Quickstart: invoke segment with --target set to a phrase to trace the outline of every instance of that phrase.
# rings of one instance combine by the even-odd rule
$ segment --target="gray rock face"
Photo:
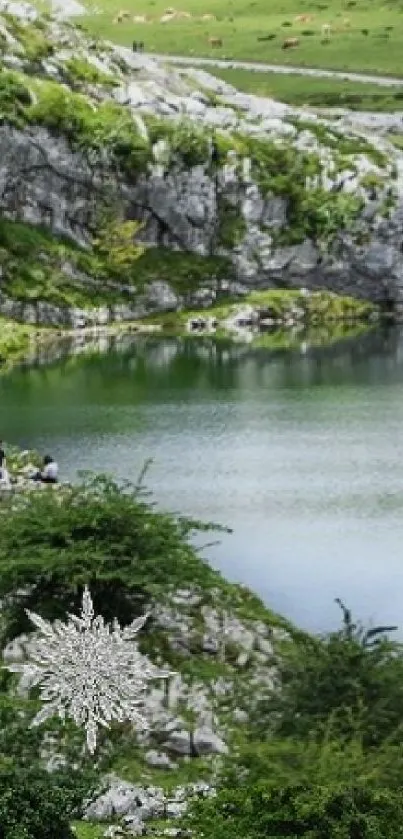
[[[219,219],[218,189],[227,196],[245,223],[245,232],[240,243],[227,253],[233,264],[234,282],[246,287],[269,287],[278,283],[291,286],[303,285],[311,289],[323,287],[380,302],[387,294],[399,304],[403,301],[402,225],[403,203],[397,205],[391,221],[371,231],[371,242],[364,247],[356,245],[347,234],[339,237],[336,251],[324,255],[309,239],[300,245],[282,247],[274,246],[270,231],[278,230],[284,223],[288,203],[281,196],[264,199],[256,185],[242,179],[237,167],[223,175],[220,183],[201,165],[186,171],[176,169],[165,173],[164,178],[154,174],[141,177],[135,186],[125,187],[125,202],[130,216],[140,219],[144,226],[141,236],[145,242],[206,255],[226,252],[217,242]],[[87,244],[102,181],[80,154],[73,152],[63,140],[52,138],[40,129],[22,132],[6,126],[0,126],[0,208],[13,217],[45,226],[83,246]],[[0,292],[0,311],[22,321],[35,324],[64,325],[80,328],[91,323],[136,319],[151,311],[173,311],[182,305],[178,296],[166,282],[155,280],[141,299],[109,309],[101,307],[89,313],[77,309],[66,312],[51,304],[43,302],[25,304],[7,300]],[[211,292],[207,287],[204,292],[205,303],[212,303]],[[196,293],[194,305],[203,305],[204,300]],[[31,174],[18,177],[22,170]]]

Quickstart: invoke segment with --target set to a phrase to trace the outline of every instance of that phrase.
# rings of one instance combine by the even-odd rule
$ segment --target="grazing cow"
[[[147,16],[143,15],[136,15],[132,17],[132,22],[136,24],[144,24],[148,22]]]
[[[192,18],[192,16],[191,14],[187,12],[182,11],[177,13],[177,18],[183,20],[187,20]]]
[[[201,17],[202,22],[203,21],[209,21],[216,20],[216,19],[215,15],[211,14],[206,14]]]
[[[218,48],[223,46],[223,42],[221,38],[216,37],[212,37],[210,38],[209,39],[209,43],[212,48]]]
[[[128,11],[124,11],[120,10],[118,14],[114,20],[114,23],[121,23],[126,20],[130,19],[130,14]]]
[[[176,19],[178,13],[174,12],[175,13],[165,14],[161,17],[159,22],[163,24],[170,22]]]
[[[327,38],[330,37],[330,36],[332,29],[330,24],[323,24],[321,28],[322,36]]]
[[[300,23],[308,23],[312,21],[313,20],[313,16],[312,15],[308,15],[304,14],[306,15],[299,15],[294,18],[294,21]]]
[[[298,38],[288,38],[283,42],[282,47],[283,50],[294,48],[300,45],[298,44],[300,43]]]

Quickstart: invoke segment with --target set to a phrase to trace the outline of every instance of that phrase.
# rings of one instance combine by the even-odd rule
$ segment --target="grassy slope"
[[[403,87],[394,86],[389,88],[383,88],[374,84],[368,84],[321,78],[315,78],[293,75],[288,75],[260,72],[253,72],[237,69],[210,69],[215,75],[242,91],[264,97],[269,97],[293,105],[300,107],[307,105],[313,107],[342,107],[360,111],[394,112],[403,110]]]
[[[222,0],[219,4],[210,0],[187,0],[174,6],[179,11],[185,11],[193,15],[191,20],[178,20],[165,24],[158,23],[167,6],[166,0],[138,0],[125,3],[120,0],[105,0],[93,5],[87,0],[87,8],[100,8],[103,12],[90,14],[81,19],[92,31],[129,46],[134,38],[143,40],[147,50],[175,54],[213,56],[284,64],[323,67],[402,75],[401,48],[403,37],[403,4],[399,2],[384,4],[369,0],[336,0],[317,3],[310,0],[274,0],[269,4],[263,0]],[[152,22],[145,24],[134,24],[131,19],[120,24],[113,21],[120,10],[126,10],[132,15],[147,15]],[[284,51],[280,48],[285,37],[297,37],[301,40],[297,49]],[[333,32],[329,39],[323,39],[321,28],[324,23],[333,25]],[[223,48],[210,48],[209,37],[223,38]],[[294,19],[303,14],[314,17],[310,22],[299,22]],[[216,20],[200,20],[204,14],[216,15]],[[274,36],[273,40],[261,40],[262,36]]]
[[[183,311],[165,314],[158,317],[150,316],[149,320],[154,322],[159,321],[168,329],[183,329],[189,320],[206,317],[216,318],[219,324],[237,311],[241,311],[250,305],[267,311],[266,317],[283,322],[293,315],[293,310],[299,310],[304,313],[302,320],[309,324],[363,321],[369,318],[374,310],[374,306],[367,302],[341,296],[325,291],[313,292],[307,296],[298,290],[278,289],[270,289],[263,291],[254,291],[249,294],[240,302],[226,302],[203,310]]]
[[[36,331],[28,326],[24,326],[4,318],[0,317],[0,373],[4,363],[15,360],[27,353],[32,339]]]
[[[39,299],[61,306],[76,306],[88,308],[100,305],[109,305],[134,299],[131,295],[110,285],[105,279],[102,263],[91,251],[81,250],[65,240],[59,239],[42,228],[0,219],[0,260],[3,270],[3,290],[12,298],[27,303],[34,302]],[[225,261],[218,258],[205,258],[191,254],[157,249],[146,251],[135,263],[133,277],[124,279],[132,281],[133,291],[139,290],[148,283],[156,279],[170,281],[174,278],[173,286],[182,292],[197,286],[210,275],[220,272]],[[87,286],[61,269],[65,261],[92,277],[92,283]]]

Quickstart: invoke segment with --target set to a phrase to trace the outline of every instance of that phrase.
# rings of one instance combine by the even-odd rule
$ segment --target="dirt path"
[[[214,67],[222,69],[238,69],[256,72],[264,72],[280,74],[297,75],[318,78],[328,78],[363,83],[368,83],[386,87],[399,85],[403,85],[403,77],[381,76],[333,70],[265,64],[261,63],[230,60],[180,56],[150,53],[146,56],[177,65],[200,67]],[[126,54],[129,50],[123,49]]]

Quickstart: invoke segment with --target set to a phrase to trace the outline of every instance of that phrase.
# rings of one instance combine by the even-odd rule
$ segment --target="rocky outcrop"
[[[74,30],[64,31],[61,23],[52,22],[49,33],[57,47],[51,59],[41,61],[41,75],[65,82],[67,70],[73,87],[85,91],[95,107],[109,99],[123,104],[131,112],[140,140],[150,148],[148,161],[134,177],[124,177],[103,152],[96,152],[63,136],[63,130],[40,126],[33,121],[19,127],[0,125],[0,209],[7,217],[42,226],[84,248],[91,242],[102,197],[108,188],[118,197],[120,217],[142,221],[141,238],[146,245],[210,256],[226,256],[231,266],[228,279],[240,289],[283,287],[325,288],[394,307],[403,317],[403,155],[383,137],[369,134],[367,126],[343,124],[343,134],[336,123],[277,103],[242,94],[201,71],[168,69],[156,60],[96,45],[96,55],[92,45]],[[141,296],[129,290],[125,306],[98,307],[92,320],[97,323],[141,317],[149,311],[178,309],[184,304],[173,287],[158,282]],[[46,303],[10,302],[0,279],[0,311],[27,322],[79,325],[83,312],[62,312]],[[194,138],[175,147],[172,142],[172,126],[185,120],[204,127],[205,153],[194,154]],[[71,79],[71,62],[77,51],[99,77],[94,83]],[[296,198],[292,174],[282,165],[280,181],[276,169],[276,148],[289,153],[289,166],[295,169],[295,179],[306,179]],[[171,119],[165,138],[154,141],[150,115]],[[11,48],[5,62],[27,71],[22,52]],[[262,140],[272,143],[273,162],[259,161]],[[220,131],[220,154],[217,158],[211,132]],[[248,139],[240,149],[239,135]]]

